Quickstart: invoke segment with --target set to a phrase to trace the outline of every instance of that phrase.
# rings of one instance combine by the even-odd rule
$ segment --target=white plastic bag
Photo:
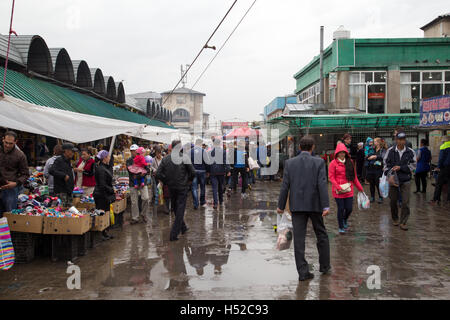
[[[389,194],[389,183],[386,175],[383,173],[382,177],[380,179],[379,187],[380,193],[383,198],[388,198]]]
[[[260,169],[259,164],[258,166],[257,160],[256,162],[253,158],[249,157],[248,161],[250,170]]]
[[[293,231],[292,219],[290,215],[285,212],[281,215],[277,215],[277,229],[278,235],[277,246],[277,250],[281,251],[289,249],[291,245],[293,236],[292,229]]]
[[[358,208],[361,210],[365,210],[370,209],[370,201],[368,197],[364,192],[360,192],[359,194],[358,192]]]

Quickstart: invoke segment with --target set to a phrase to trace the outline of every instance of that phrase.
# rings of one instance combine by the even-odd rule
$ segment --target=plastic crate
[[[15,264],[23,264],[31,262],[35,257],[35,252],[36,240],[34,235],[30,233],[15,232],[11,232],[11,237],[13,244],[15,255]]]

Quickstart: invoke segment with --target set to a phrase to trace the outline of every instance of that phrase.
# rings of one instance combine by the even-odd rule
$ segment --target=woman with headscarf
[[[96,186],[93,194],[97,211],[98,210],[103,210],[108,216],[110,212],[110,206],[116,199],[115,192],[113,186],[113,170],[110,164],[110,156],[109,151],[103,150],[98,153],[97,157],[99,161],[95,171]],[[112,239],[112,236],[108,235],[107,230],[103,230],[103,236],[107,239]]]

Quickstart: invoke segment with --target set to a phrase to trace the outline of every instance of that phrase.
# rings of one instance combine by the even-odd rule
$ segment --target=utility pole
[[[323,107],[324,103],[324,74],[323,69],[324,49],[324,26],[321,26],[320,29],[320,103]]]

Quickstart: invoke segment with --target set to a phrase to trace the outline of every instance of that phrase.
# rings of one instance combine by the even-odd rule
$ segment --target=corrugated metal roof
[[[49,50],[47,45],[44,39],[37,35],[21,35],[17,36],[11,36],[11,42],[15,47],[20,54],[22,58],[23,63],[27,66],[28,69],[39,73],[45,75],[50,76],[53,72],[53,66],[51,62],[51,58]]]
[[[75,77],[72,62],[68,53],[65,48],[50,48],[49,50],[52,61],[54,75],[54,79],[68,83],[73,84],[75,83]]]
[[[99,93],[97,94],[105,95],[106,91],[105,81],[104,78],[102,70],[98,68],[90,68],[91,77],[93,85],[94,92]]]
[[[10,44],[9,59],[9,60],[21,65],[25,66],[25,64],[21,57],[20,53],[12,43]],[[0,56],[6,58],[6,56],[8,45],[8,36],[5,36],[0,34]],[[14,35],[11,36],[14,37]]]
[[[45,81],[27,77],[23,74],[8,69],[7,75],[6,90],[6,94],[33,104],[64,110],[108,118],[167,128],[172,127],[160,121],[150,119],[144,116],[113,105],[106,102],[53,84]],[[3,74],[4,68],[0,66],[0,73]]]
[[[115,101],[117,97],[117,92],[114,79],[112,76],[104,76],[106,90],[105,95],[108,99]]]
[[[92,89],[93,87],[91,72],[88,65],[86,61],[82,60],[73,60],[72,62],[74,70],[74,75],[76,83],[77,86],[85,88]]]

